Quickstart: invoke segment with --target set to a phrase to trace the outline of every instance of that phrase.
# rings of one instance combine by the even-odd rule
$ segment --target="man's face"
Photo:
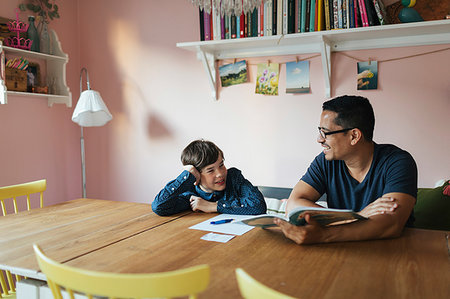
[[[321,143],[324,149],[323,152],[327,160],[344,160],[349,153],[350,146],[351,142],[351,133],[347,132],[335,133],[337,134],[327,135],[324,139],[319,133],[318,137],[317,142]],[[326,110],[322,112],[320,120],[320,130],[326,133],[344,129],[342,126],[336,125],[334,121],[337,116],[336,112]]]
[[[212,164],[205,166],[200,172],[201,177],[200,180],[200,185],[201,189],[205,191],[210,193],[214,191],[220,191],[224,190],[226,186],[227,168],[225,167],[223,158],[220,154],[216,162]]]

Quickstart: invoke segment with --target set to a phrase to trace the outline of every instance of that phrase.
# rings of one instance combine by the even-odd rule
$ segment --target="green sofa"
[[[442,185],[442,186],[434,188],[418,188],[417,201],[414,210],[414,214],[415,218],[414,227],[421,228],[439,230],[445,230],[450,231],[450,193],[449,180]],[[446,190],[445,195],[444,190]]]

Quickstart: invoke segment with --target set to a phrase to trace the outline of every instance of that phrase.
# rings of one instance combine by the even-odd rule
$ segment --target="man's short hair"
[[[337,113],[337,116],[334,121],[335,123],[343,128],[357,128],[361,130],[365,139],[369,141],[372,141],[375,122],[375,118],[372,106],[367,98],[361,96],[349,95],[344,95],[332,99],[323,103],[322,110],[332,111]]]
[[[223,151],[212,142],[203,140],[194,140],[184,149],[181,155],[181,161],[183,165],[192,165],[200,172],[203,168],[216,162],[220,154],[223,159]]]

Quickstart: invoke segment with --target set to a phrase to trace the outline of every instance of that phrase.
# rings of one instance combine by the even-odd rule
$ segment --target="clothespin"
[[[236,62],[236,58],[234,58],[233,64],[237,63]]]
[[[300,62],[299,61],[298,57],[296,55],[296,63]]]
[[[267,61],[268,67],[270,67],[270,60]]]
[[[369,57],[368,65],[371,65],[371,58]]]

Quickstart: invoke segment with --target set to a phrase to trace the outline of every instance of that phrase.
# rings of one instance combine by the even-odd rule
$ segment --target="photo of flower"
[[[377,82],[378,72],[377,61],[371,61],[367,62],[358,62],[357,65],[357,88],[358,90],[362,90],[377,89]]]
[[[278,91],[279,69],[279,63],[273,63],[267,64],[257,64],[257,73],[255,93],[257,94],[274,95],[278,95]]]
[[[221,86],[224,87],[243,83],[247,82],[247,67],[246,62],[247,61],[244,60],[231,64],[224,65],[219,67],[219,73],[221,81]]]
[[[286,93],[309,93],[310,91],[309,65],[309,61],[300,61],[296,62],[286,62]]]

